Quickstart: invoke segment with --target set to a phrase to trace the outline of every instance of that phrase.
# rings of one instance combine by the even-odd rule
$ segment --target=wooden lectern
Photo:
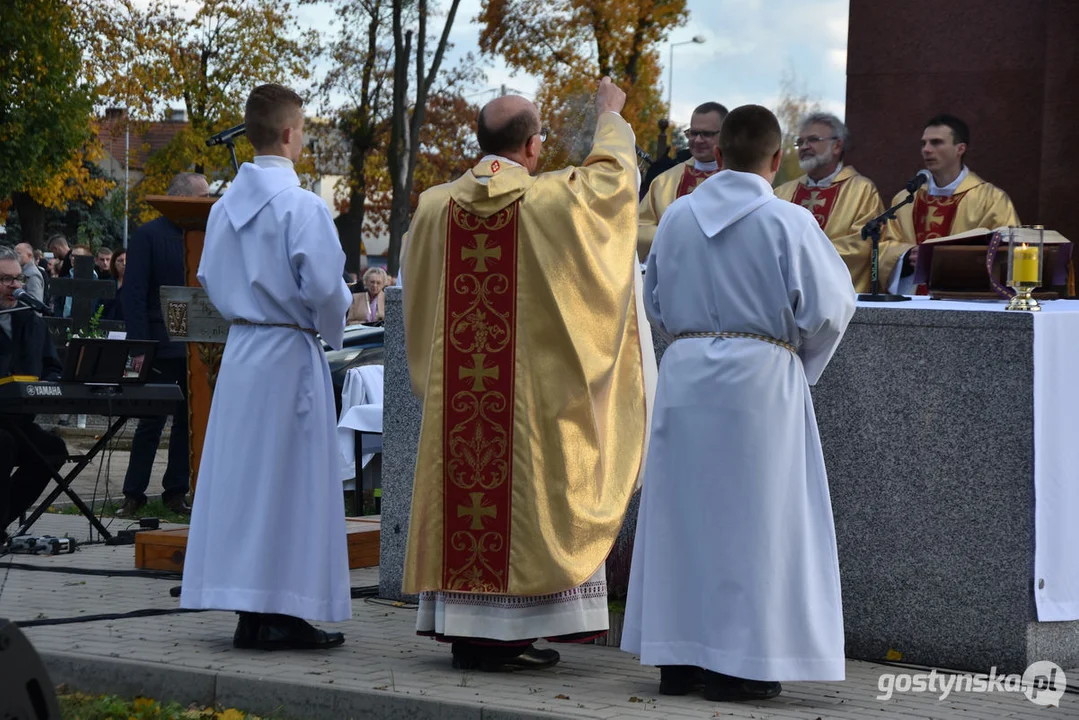
[[[929,297],[938,299],[1003,300],[998,290],[1006,281],[1008,257],[1007,228],[998,229],[1004,236],[995,247],[993,238],[996,230],[980,228],[946,237],[928,240],[920,245],[914,277],[914,284],[927,286]],[[1069,273],[1072,243],[1056,232],[1044,230],[1044,260],[1043,285],[1034,295],[1040,299],[1052,299],[1075,296],[1074,277]]]
[[[187,343],[190,480],[191,489],[194,494],[202,448],[204,444],[213,388],[224,347],[223,343],[191,343]],[[198,288],[197,271],[202,252],[207,219],[216,197],[147,196],[147,202],[166,217],[184,230],[185,285]],[[186,317],[178,317],[170,308],[162,307],[162,313],[167,326],[186,322]]]

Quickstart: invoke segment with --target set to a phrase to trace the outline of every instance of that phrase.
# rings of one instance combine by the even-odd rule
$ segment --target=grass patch
[[[163,704],[151,699],[143,698],[128,699],[110,695],[95,695],[61,692],[58,697],[62,716],[65,720],[261,720],[257,716],[233,709],[219,710],[195,706],[185,707],[177,703]]]
[[[133,519],[145,517],[157,517],[164,523],[190,524],[190,516],[176,513],[168,509],[159,497],[149,501],[136,513]],[[122,506],[123,500],[117,502],[108,502],[93,508],[98,517],[115,517],[115,512]],[[48,511],[68,515],[80,515],[80,510],[73,505],[59,508],[50,507]],[[122,518],[119,520],[128,520],[128,518]]]

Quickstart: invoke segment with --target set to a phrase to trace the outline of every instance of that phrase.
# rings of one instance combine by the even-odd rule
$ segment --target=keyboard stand
[[[117,417],[106,432],[85,455],[71,457],[78,458],[77,464],[64,477],[58,470],[52,469],[51,473],[57,485],[47,497],[21,525],[12,537],[26,535],[29,529],[62,493],[66,494],[106,541],[111,540],[113,536],[94,514],[92,508],[88,507],[69,485],[106,446],[127,421],[128,417]],[[52,464],[45,457],[29,440],[14,422],[10,429],[24,445],[29,447],[41,461],[51,468]]]

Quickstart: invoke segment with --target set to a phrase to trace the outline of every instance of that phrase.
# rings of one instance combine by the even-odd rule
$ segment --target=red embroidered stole
[[[825,188],[811,188],[799,181],[792,202],[808,209],[813,215],[823,231],[826,227],[836,203],[839,191],[845,181],[835,182]]]
[[[485,219],[468,213],[451,200],[449,208],[444,292],[445,306],[443,388],[443,588],[454,590],[505,594],[508,586],[513,451],[518,202]]]
[[[686,164],[682,177],[677,188],[676,198],[689,194],[701,183],[706,179],[719,171],[704,171],[696,169],[692,164]]]
[[[916,244],[921,244],[927,240],[945,237],[952,234],[952,228],[957,212],[959,204],[966,193],[955,194],[949,197],[937,196],[930,196],[924,190],[920,190],[915,197],[913,212],[913,221],[916,240]]]

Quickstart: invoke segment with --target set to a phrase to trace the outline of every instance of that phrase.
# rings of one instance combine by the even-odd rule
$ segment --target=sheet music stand
[[[144,341],[109,339],[85,339],[77,338],[69,341],[61,378],[61,382],[74,382],[88,384],[118,384],[122,383],[147,384],[157,345],[157,341]],[[135,371],[132,362],[133,358],[140,355],[145,356],[140,371]]]
[[[147,383],[157,345],[157,341],[135,341],[131,340],[75,338],[69,341],[60,382],[90,385],[127,385]],[[57,470],[52,470],[51,474],[56,486],[27,519],[22,520],[12,538],[24,535],[54,501],[62,494],[66,494],[108,544],[113,542],[113,536],[86,504],[70,486],[73,481],[106,446],[127,421],[127,416],[109,417],[110,424],[107,430],[88,452],[82,455],[68,456],[68,460],[75,460],[77,465],[64,476]],[[28,439],[16,424],[11,429],[44,465],[51,467],[48,459]],[[140,354],[145,357],[139,372],[134,369],[132,359]]]

